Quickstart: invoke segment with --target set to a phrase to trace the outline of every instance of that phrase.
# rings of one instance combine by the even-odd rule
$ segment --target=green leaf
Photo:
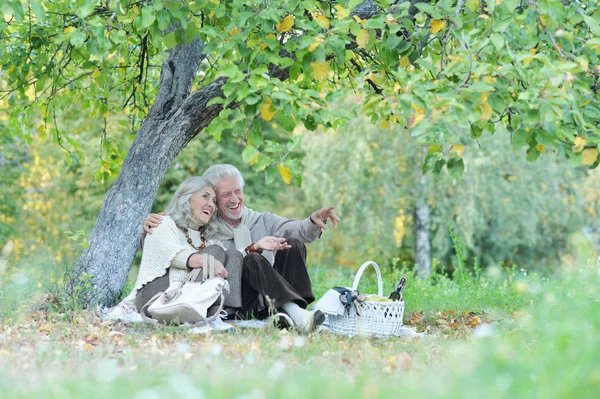
[[[199,30],[195,23],[190,23],[186,29],[185,32],[185,39],[187,43],[191,43],[194,39],[198,37],[199,33]]]
[[[312,115],[308,115],[303,121],[304,126],[309,130],[312,131],[316,130],[317,126],[313,116]]]
[[[93,0],[85,0],[82,5],[78,6],[75,10],[75,14],[82,19],[84,19],[90,15],[91,15],[94,10],[96,6],[97,1]]]
[[[156,18],[155,12],[153,8],[151,6],[147,6],[142,9],[141,14],[141,19],[138,26],[138,29],[143,30],[147,29],[148,28],[155,22]]]
[[[258,155],[259,155],[259,151],[253,146],[249,145],[243,150],[242,155],[242,159],[244,163],[247,163],[253,159]]]
[[[532,162],[536,161],[539,158],[540,154],[536,148],[535,144],[531,146],[530,146],[528,150],[527,151],[527,158],[526,156],[527,161]]]
[[[41,5],[39,1],[35,0],[29,0],[29,4],[30,4],[35,14],[39,21],[43,21],[44,20],[46,16],[44,7]]]
[[[172,32],[165,36],[164,40],[165,46],[169,49],[173,48],[178,45],[177,44],[176,36],[176,32]]]
[[[280,123],[283,129],[289,132],[291,132],[295,129],[296,125],[296,122],[292,117],[281,111],[278,111],[275,116],[276,120]]]
[[[303,136],[299,135],[292,137],[292,140],[287,143],[287,148],[289,152],[291,152],[295,150],[300,143],[302,139]]]
[[[600,26],[598,22],[593,18],[587,15],[582,15],[583,18],[589,27],[592,33],[596,36],[600,36]]]
[[[512,143],[513,149],[517,150],[521,148],[529,142],[531,137],[531,134],[524,129],[521,128],[513,132],[512,139]]]
[[[436,19],[440,19],[443,18],[442,14],[438,11],[434,9],[434,8],[431,4],[425,3],[416,3],[415,6],[417,8],[421,11],[422,11],[428,14],[432,17]]]
[[[258,103],[262,98],[260,95],[250,95],[246,97],[245,96],[244,101],[248,104],[253,105]]]
[[[471,138],[474,139],[480,138],[482,135],[483,130],[479,125],[478,123],[472,123],[471,125],[470,123],[471,134]]]
[[[452,177],[457,178],[461,176],[463,174],[464,170],[464,163],[462,158],[456,159],[458,158],[452,158],[448,161],[447,166],[447,168],[449,173]]]
[[[73,32],[70,38],[70,43],[75,47],[81,47],[85,41],[86,37],[85,33],[82,32],[78,30],[74,32]]]
[[[496,50],[501,51],[504,46],[504,40],[502,36],[498,33],[495,33],[495,32],[491,34],[490,39],[493,45],[495,46]]]
[[[240,72],[237,65],[232,63],[228,63],[223,66],[219,69],[219,75],[224,76],[231,78],[235,77]]]
[[[170,24],[170,16],[168,12],[164,10],[159,10],[156,15],[157,15],[158,26],[160,30],[164,30],[168,28]]]
[[[293,81],[297,80],[302,71],[302,68],[301,63],[297,62],[295,62],[290,68],[290,77]]]

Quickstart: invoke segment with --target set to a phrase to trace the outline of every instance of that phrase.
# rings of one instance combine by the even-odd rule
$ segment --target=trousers
[[[291,245],[290,249],[280,251],[276,253],[274,265],[270,264],[268,260],[258,253],[250,253],[243,258],[242,286],[242,317],[249,318],[264,319],[275,313],[284,303],[293,301],[303,308],[314,301],[311,282],[306,266],[306,246],[299,239],[291,239],[287,241]]]

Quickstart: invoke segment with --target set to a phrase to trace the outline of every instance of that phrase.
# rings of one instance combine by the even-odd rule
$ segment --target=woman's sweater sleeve
[[[187,262],[190,256],[197,252],[196,250],[192,249],[185,249],[178,252],[171,262],[171,267],[175,267],[175,268],[187,270]]]

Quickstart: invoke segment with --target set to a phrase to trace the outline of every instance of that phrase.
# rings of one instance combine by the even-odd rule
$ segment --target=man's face
[[[226,177],[219,180],[216,184],[217,205],[220,215],[224,218],[226,222],[236,222],[240,220],[242,216],[242,212],[244,204],[244,199],[242,189],[236,177]]]

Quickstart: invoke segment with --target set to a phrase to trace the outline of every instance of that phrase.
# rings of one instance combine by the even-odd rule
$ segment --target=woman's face
[[[216,209],[216,196],[214,191],[209,185],[194,194],[190,199],[190,203],[192,210],[192,216],[199,224],[204,225],[208,224],[209,221]]]

